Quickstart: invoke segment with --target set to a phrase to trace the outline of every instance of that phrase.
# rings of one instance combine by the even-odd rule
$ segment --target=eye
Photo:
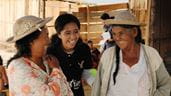
[[[79,30],[75,30],[74,33],[79,33]]]
[[[66,31],[65,33],[66,35],[70,35],[72,33],[70,31]]]
[[[123,35],[125,33],[122,31],[118,33],[120,34],[118,35]]]

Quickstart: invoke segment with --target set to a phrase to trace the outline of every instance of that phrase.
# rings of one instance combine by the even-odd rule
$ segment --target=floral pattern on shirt
[[[44,64],[46,67],[46,72],[44,71],[38,66],[27,58],[22,57],[12,61],[8,67],[7,76],[8,74],[9,82],[9,88],[10,96],[73,96],[73,94],[70,88],[68,82],[67,84],[66,78],[61,70],[57,68],[53,68],[53,69],[50,75],[48,66],[45,61]]]

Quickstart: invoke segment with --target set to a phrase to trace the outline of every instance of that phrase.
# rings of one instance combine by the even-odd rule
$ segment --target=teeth
[[[76,41],[74,39],[73,41],[69,41],[69,43],[73,45],[74,44],[76,44]]]

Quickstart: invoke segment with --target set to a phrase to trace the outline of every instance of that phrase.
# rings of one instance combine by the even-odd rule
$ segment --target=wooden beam
[[[89,11],[109,11],[119,9],[128,9],[128,3],[123,3],[119,4],[113,4],[103,5],[93,6],[89,7]],[[85,7],[80,7],[79,10],[79,12],[87,12],[87,8]]]
[[[89,6],[86,7],[87,19],[87,30],[88,34],[86,35],[87,37],[86,38],[90,37],[89,36],[89,23],[90,19],[89,21],[90,17]],[[87,39],[86,40],[87,42]]]
[[[149,45],[150,45],[150,40],[149,42],[150,38],[150,33],[151,29],[150,31],[151,25],[150,27],[151,23],[150,25],[151,21],[151,12],[152,8],[151,10],[152,6],[151,3],[152,5],[152,0],[148,0],[147,4],[148,2],[147,7],[147,12],[148,10],[147,15],[148,15],[147,18],[147,25],[146,38],[146,44]]]

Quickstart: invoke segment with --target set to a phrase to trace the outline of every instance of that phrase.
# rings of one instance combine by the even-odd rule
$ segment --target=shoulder
[[[163,62],[163,61],[159,53],[155,48],[145,45],[143,45],[144,51],[145,49],[145,54],[146,54],[148,59],[149,59],[152,64],[152,66],[156,71],[158,69]]]
[[[114,54],[115,50],[115,46],[108,48],[103,52],[103,55],[109,55]]]
[[[146,51],[151,51],[157,53],[159,52],[154,48],[150,46],[146,45],[142,45],[144,44],[141,45],[145,48]]]
[[[9,71],[10,69],[14,70],[13,69],[19,70],[18,69],[25,71],[23,70],[28,69],[28,67],[25,60],[24,61],[24,57],[20,57],[20,58],[12,60],[8,67]]]
[[[102,53],[101,60],[106,60],[104,61],[109,60],[113,60],[113,58],[115,55],[115,46],[108,48]]]
[[[161,58],[159,52],[154,48],[146,45],[142,45],[144,48],[148,56],[152,56],[157,58]]]

